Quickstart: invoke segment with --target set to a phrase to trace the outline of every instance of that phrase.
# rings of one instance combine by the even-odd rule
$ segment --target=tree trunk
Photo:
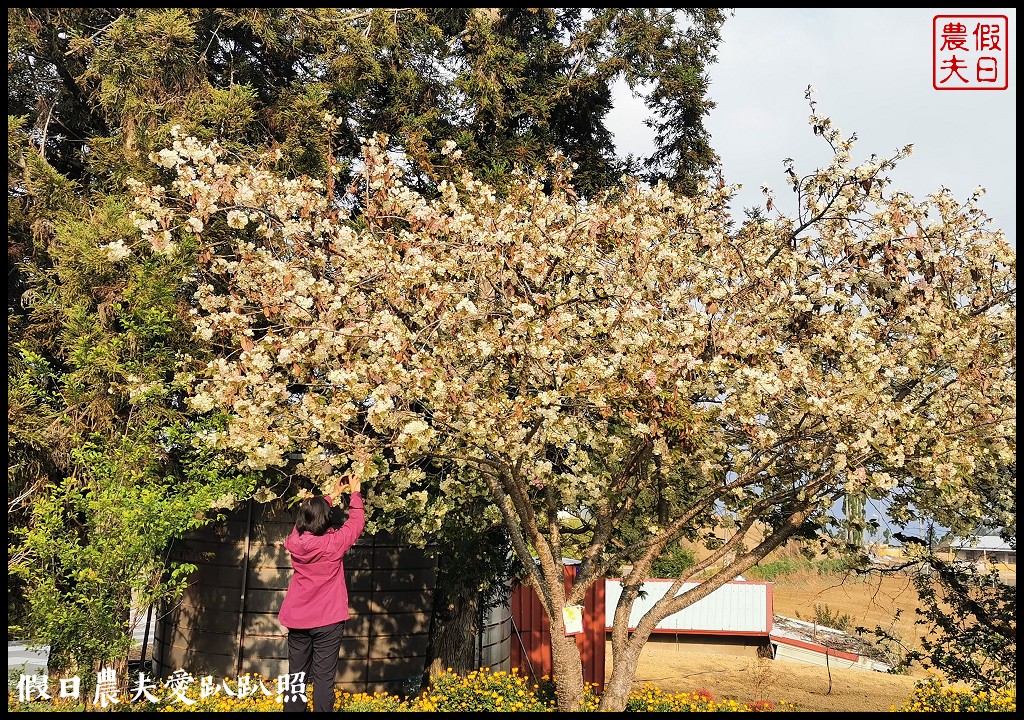
[[[558,702],[558,712],[580,712],[584,710],[583,705],[585,687],[583,680],[583,662],[580,657],[580,650],[573,636],[566,637],[562,625],[562,619],[560,614],[551,620],[551,662],[556,695]]]
[[[628,700],[636,673],[642,643],[631,642],[627,641],[619,653],[613,653],[613,659],[611,676],[606,682],[599,706],[599,711],[616,712],[623,711]]]
[[[583,711],[582,705],[585,691],[581,655],[574,636],[565,636],[560,613],[557,618],[553,618],[551,624],[552,663],[557,696],[558,710],[562,712]]]
[[[459,674],[464,674],[476,669],[476,639],[479,632],[480,604],[480,594],[476,587],[470,587],[458,581],[459,573],[448,567],[452,561],[443,554],[439,558],[438,576],[439,582],[435,588],[427,651],[427,663],[423,679],[424,687],[430,683],[431,678],[439,676],[449,669]]]

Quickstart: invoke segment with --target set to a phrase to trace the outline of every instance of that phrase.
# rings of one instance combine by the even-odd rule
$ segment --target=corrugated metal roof
[[[679,632],[760,635],[768,634],[772,626],[772,597],[770,584],[758,582],[730,582],[684,609],[665,618],[656,626],[658,630]],[[633,629],[645,613],[667,593],[673,581],[669,580],[648,579],[642,586],[642,591],[646,593],[646,597],[638,597],[633,605],[628,626]],[[607,579],[606,584],[606,623],[608,628],[612,627],[616,606],[621,595],[621,579]],[[700,583],[684,583],[676,594],[677,595],[695,587]]]
[[[887,671],[890,667],[883,653],[870,642],[842,630],[787,617],[776,615],[771,633],[771,641],[790,644],[812,652],[827,653],[840,658],[857,662],[871,669]]]
[[[951,533],[942,538],[936,547],[941,550],[958,549],[970,549],[1015,552],[1015,548],[1001,538],[1001,528],[980,527],[972,535],[962,536],[956,536]]]
[[[1011,547],[1008,543],[997,535],[984,535],[961,540],[962,539],[955,539],[950,543],[950,547],[954,549],[961,549],[993,551],[1015,552],[1015,549]]]

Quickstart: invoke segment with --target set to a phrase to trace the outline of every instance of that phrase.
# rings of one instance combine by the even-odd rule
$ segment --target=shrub
[[[409,702],[402,698],[384,693],[369,694],[365,693],[351,693],[340,691],[336,693],[335,709],[339,711],[352,712],[402,712],[411,710]]]
[[[794,710],[793,705],[786,703],[774,704],[768,701],[759,701],[752,704],[740,703],[734,700],[717,701],[707,690],[678,693],[666,693],[649,684],[632,691],[625,707],[625,712],[757,712]]]
[[[524,677],[518,675],[517,671],[507,672],[481,669],[461,676],[449,671],[433,679],[430,687],[411,703],[414,711],[447,712],[493,711],[507,712],[542,712],[552,710],[554,706],[549,706],[539,699]]]
[[[652,565],[651,572],[652,577],[661,578],[677,578],[686,570],[695,564],[695,557],[692,551],[675,544],[666,550],[662,555],[658,557]]]
[[[811,563],[806,560],[794,558],[782,558],[773,561],[758,565],[750,569],[747,573],[751,578],[763,581],[772,581],[784,576],[795,573],[801,570],[805,570],[811,567]]]
[[[813,621],[817,625],[840,630],[845,631],[852,627],[853,618],[848,614],[842,614],[832,611],[827,604],[823,606],[815,603],[814,607],[815,615]],[[799,612],[796,612],[797,618],[803,620]]]
[[[753,579],[764,581],[773,581],[785,576],[801,572],[811,572],[825,576],[844,573],[858,566],[858,559],[852,556],[832,557],[813,559],[797,556],[795,557],[782,557],[753,567],[746,573]]]

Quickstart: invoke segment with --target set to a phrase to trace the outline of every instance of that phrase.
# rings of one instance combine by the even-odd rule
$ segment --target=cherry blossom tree
[[[572,165],[557,156],[542,171],[519,171],[504,196],[463,169],[454,143],[444,146],[451,173],[428,198],[403,185],[407,159],[386,154],[382,139],[368,140],[361,179],[341,197],[330,178],[286,177],[267,169],[272,164],[230,162],[217,146],[183,137],[153,158],[170,173],[165,186],[135,185],[140,242],[109,246],[112,263],[125,251],[173,255],[189,247],[199,254],[193,317],[197,336],[223,349],[211,363],[185,361],[178,377],[194,410],[222,421],[195,441],[235,458],[242,469],[262,470],[302,458],[295,471],[325,485],[340,471],[361,475],[375,517],[401,512],[417,518],[423,538],[470,497],[489,497],[479,523],[501,522],[550,620],[559,709],[578,710],[585,691],[575,639],[563,634],[563,608],[581,603],[588,588],[612,573],[625,573],[612,634],[612,671],[600,704],[604,711],[624,708],[642,647],[659,621],[713,592],[794,536],[815,537],[827,545],[831,509],[843,496],[889,497],[896,521],[923,507],[954,529],[972,524],[1001,469],[1015,457],[1015,251],[978,206],[979,192],[961,204],[945,189],[919,200],[892,188],[888,173],[911,149],[855,163],[852,143],[812,105],[811,127],[834,151],[830,165],[803,176],[792,171],[793,215],[777,199],[737,227],[726,210],[733,186],[705,185],[693,197],[631,181],[584,201],[572,190]],[[710,554],[681,573],[667,593],[628,631],[631,607],[656,557],[680,538],[709,538]],[[575,584],[563,587],[564,511],[576,513],[573,540],[582,550]],[[669,511],[655,519],[641,506],[653,493]],[[730,540],[714,544],[709,537],[722,521],[734,526]],[[427,481],[431,467],[450,468],[439,484]],[[676,594],[691,577],[700,585]]]
[[[158,380],[172,374],[177,350],[203,351],[185,324],[190,291],[178,292],[195,258],[189,247],[169,258],[128,258],[124,241],[125,176],[156,184],[160,172],[146,158],[170,144],[172,126],[241,154],[272,148],[282,150],[277,170],[317,175],[330,165],[347,168],[362,157],[360,136],[387,131],[393,146],[418,161],[409,182],[432,188],[443,140],[456,139],[477,175],[500,187],[514,162],[532,165],[557,147],[582,166],[573,179],[582,195],[607,186],[628,169],[690,191],[717,161],[703,119],[713,107],[706,70],[715,60],[722,25],[733,11],[719,8],[193,8],[25,7],[8,12],[8,451],[9,625],[19,637],[50,645],[50,662],[91,645],[110,658],[132,642],[126,607],[140,597],[125,566],[165,566],[165,542],[151,533],[134,549],[109,530],[112,516],[137,524],[137,497],[153,492],[170,503],[157,513],[169,539],[180,535],[214,496],[252,497],[249,482],[210,462],[182,462],[181,446],[167,441],[176,422],[192,422],[158,381],[149,392],[138,379]],[[472,669],[478,615],[489,598],[480,585],[498,586],[508,550],[478,537],[458,549],[446,525],[446,552],[439,555],[428,653],[439,668]],[[623,83],[650,110],[653,150],[648,157],[619,156],[607,125],[613,88]],[[318,130],[326,109],[343,118],[329,138]],[[201,469],[197,488],[181,476],[185,467]],[[120,259],[115,266],[97,255],[100,244]],[[137,378],[131,395],[122,384],[125,377]],[[105,461],[121,457],[116,473]],[[492,577],[470,576],[468,566]]]

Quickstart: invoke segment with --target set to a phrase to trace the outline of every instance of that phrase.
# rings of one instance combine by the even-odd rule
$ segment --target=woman
[[[359,479],[353,479],[346,483],[343,477],[328,496],[306,498],[300,503],[295,526],[284,543],[290,554],[294,571],[278,616],[281,624],[288,629],[289,676],[312,686],[314,712],[329,712],[334,710],[334,686],[345,623],[349,618],[348,595],[342,559],[344,554],[358,539],[364,529],[364,512]],[[348,518],[340,528],[331,528],[332,498],[337,498],[347,488],[350,494]],[[284,711],[307,711],[307,702],[293,692],[284,697]]]

